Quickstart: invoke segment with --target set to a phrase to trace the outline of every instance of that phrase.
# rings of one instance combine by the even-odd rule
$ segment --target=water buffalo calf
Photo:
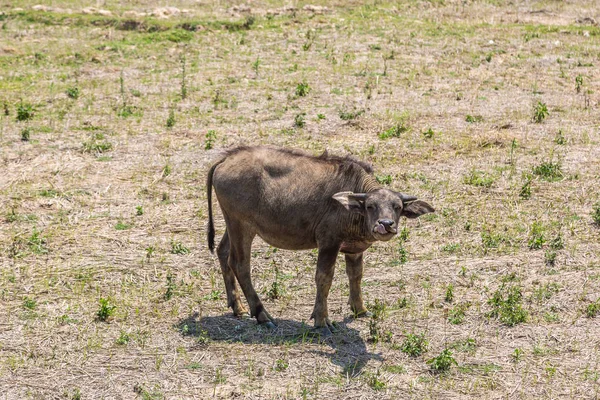
[[[326,154],[315,157],[299,151],[266,147],[239,147],[231,150],[210,169],[207,179],[208,209],[208,247],[213,252],[215,235],[212,211],[212,188],[214,187],[225,221],[226,229],[217,250],[226,288],[228,303],[235,315],[240,316],[246,313],[236,286],[236,278],[248,302],[251,314],[260,323],[273,327],[273,319],[265,309],[252,284],[250,263],[252,241],[257,234],[273,247],[294,250],[318,248],[316,279],[317,293],[312,317],[322,334],[330,336],[333,327],[328,317],[327,299],[333,278],[336,259],[339,252],[344,253],[350,289],[349,305],[357,316],[368,314],[361,295],[361,281],[363,273],[363,252],[377,241],[389,241],[396,233],[400,216],[413,218],[435,211],[430,205],[416,198],[381,187],[373,177],[371,166],[351,157],[337,157]]]

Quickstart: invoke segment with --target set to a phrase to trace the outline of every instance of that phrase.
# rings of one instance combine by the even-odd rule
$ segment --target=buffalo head
[[[332,197],[343,205],[348,211],[362,214],[365,218],[368,229],[375,240],[386,241],[390,240],[397,232],[398,221],[401,216],[409,218],[416,218],[424,214],[434,212],[434,208],[427,203],[412,196],[386,189],[381,189],[368,193],[339,192]]]

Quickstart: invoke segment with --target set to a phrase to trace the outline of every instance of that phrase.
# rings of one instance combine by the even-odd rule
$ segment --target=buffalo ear
[[[331,197],[344,206],[348,211],[360,213],[364,213],[364,200],[367,195],[360,193],[359,194],[348,191],[346,192],[338,192]]]
[[[424,214],[431,213],[435,211],[433,207],[424,201],[420,200],[417,200],[404,204],[404,207],[402,211],[402,215],[406,217],[411,219],[416,218]]]

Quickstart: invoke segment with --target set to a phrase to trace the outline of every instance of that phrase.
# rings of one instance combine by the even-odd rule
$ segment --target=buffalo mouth
[[[376,224],[373,229],[373,234],[376,239],[386,241],[390,239],[397,233],[397,229],[393,227],[389,226],[386,226],[382,224]]]

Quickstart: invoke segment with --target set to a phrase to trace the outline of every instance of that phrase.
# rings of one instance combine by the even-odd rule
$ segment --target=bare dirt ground
[[[92,5],[60,0],[45,6],[28,0],[0,5],[0,399],[104,399],[247,398],[251,399],[544,398],[595,399],[599,397],[600,299],[600,34],[598,5],[590,1],[357,1],[285,2],[177,1],[172,3],[99,1]],[[381,184],[421,197],[435,206],[437,213],[404,224],[403,234],[390,242],[377,244],[367,251],[363,292],[377,319],[354,319],[347,306],[348,286],[343,266],[339,265],[328,304],[340,331],[324,342],[311,333],[316,251],[282,252],[256,239],[253,249],[253,281],[279,326],[272,332],[249,320],[235,319],[227,307],[218,261],[206,248],[206,172],[223,149],[242,144],[267,144],[356,156],[373,164]],[[217,210],[218,238],[224,230]]]

